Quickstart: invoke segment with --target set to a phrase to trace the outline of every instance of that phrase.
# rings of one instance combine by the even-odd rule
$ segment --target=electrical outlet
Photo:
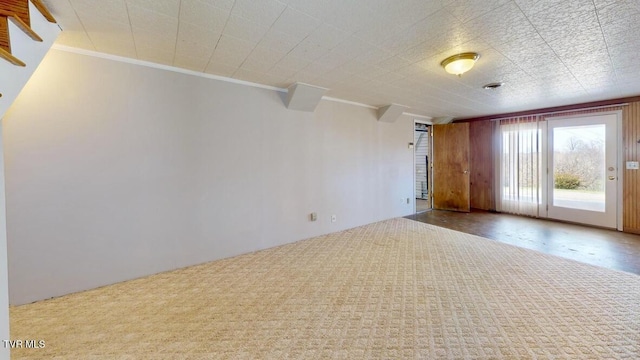
[[[406,204],[410,204],[411,202],[410,203],[410,198],[406,198]]]
[[[310,214],[310,221],[316,221],[317,219],[317,213],[314,212]]]
[[[337,221],[337,218],[335,214],[334,214],[332,215],[331,216],[331,222],[334,223]]]

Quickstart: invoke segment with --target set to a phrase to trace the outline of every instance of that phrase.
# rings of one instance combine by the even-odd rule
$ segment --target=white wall
[[[14,65],[4,60],[0,60],[0,94],[0,118],[2,118],[20,92],[26,82],[36,69],[61,30],[56,24],[49,23],[34,6],[31,2],[29,2],[30,22],[31,28],[41,37],[42,41],[35,41],[28,36],[11,21],[8,21],[8,29],[10,38],[12,54],[27,65],[23,67]],[[7,246],[6,229],[5,204],[4,170],[2,157],[3,153],[2,141],[0,141],[0,341],[10,339],[9,330],[8,291],[9,287],[8,282]],[[0,360],[9,359],[11,352],[0,343]]]
[[[323,100],[313,114],[286,110],[279,92],[52,49],[4,119],[6,172],[10,303],[20,304],[283,244],[384,219],[411,214],[414,206],[401,200],[413,197],[412,151],[406,145],[413,140],[413,118],[401,117],[395,124],[378,123],[375,110]],[[319,216],[318,222],[310,222],[307,215],[314,210]],[[330,214],[337,214],[337,223],[330,223]]]
[[[9,317],[8,276],[7,269],[8,269],[7,256],[6,216],[5,203],[4,178],[3,150],[2,137],[2,127],[0,124],[0,360],[10,359],[10,350],[3,345],[2,340],[7,340],[11,339],[9,332]]]

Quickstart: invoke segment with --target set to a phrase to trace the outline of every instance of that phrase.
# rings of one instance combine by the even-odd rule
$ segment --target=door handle
[[[616,177],[614,176],[609,176],[608,179],[611,180],[616,180]]]
[[[464,170],[463,173],[466,174],[469,172],[468,170]]]

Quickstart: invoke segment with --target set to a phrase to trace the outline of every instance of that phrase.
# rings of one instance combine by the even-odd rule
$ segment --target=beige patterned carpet
[[[11,308],[12,339],[44,339],[45,348],[13,350],[12,359],[410,359],[579,359],[640,358],[640,276],[600,268],[405,219],[393,219],[280,247],[18,307]]]

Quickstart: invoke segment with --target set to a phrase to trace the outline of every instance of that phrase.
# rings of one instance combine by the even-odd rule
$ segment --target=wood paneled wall
[[[493,146],[493,130],[494,122],[488,121],[475,121],[470,123],[470,168],[471,172],[470,183],[471,208],[487,210],[495,210],[495,188],[494,180],[495,176]],[[636,233],[640,234],[640,170],[628,170],[623,170],[623,227],[625,232]],[[626,161],[640,161],[640,110],[640,102],[632,102],[622,107],[623,115],[623,166]],[[578,110],[575,112],[591,112]]]
[[[625,166],[623,178],[624,180],[623,201],[623,226],[625,232],[640,233],[640,170],[626,170]],[[623,162],[630,161],[640,161],[640,102],[633,102],[623,108],[623,141],[624,143]]]
[[[470,189],[470,200],[472,208],[486,210],[495,210],[494,179],[494,161],[493,146],[494,122],[490,121],[479,121],[470,123]]]
[[[7,12],[16,14],[26,25],[30,26],[29,4],[29,0],[2,0],[0,3],[0,10],[3,10]]]
[[[0,48],[4,49],[5,51],[10,52],[10,41],[9,37],[8,20],[6,17],[0,17]]]

